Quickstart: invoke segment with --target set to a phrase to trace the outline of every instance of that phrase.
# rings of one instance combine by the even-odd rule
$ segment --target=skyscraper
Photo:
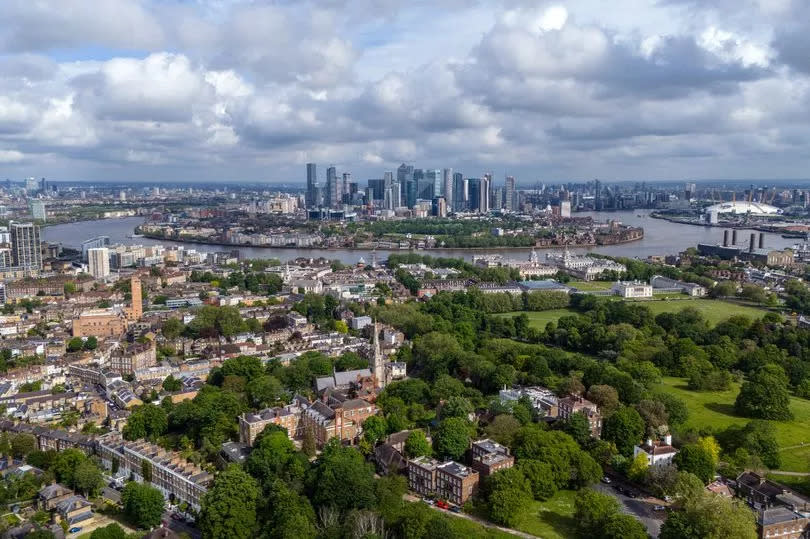
[[[489,213],[490,209],[490,200],[491,178],[491,174],[485,174],[485,177],[480,180],[478,211],[480,213]]]
[[[452,196],[453,200],[451,206],[454,212],[462,212],[467,210],[468,190],[467,181],[463,176],[463,174],[458,172],[453,174],[453,187]]]
[[[434,196],[443,196],[443,180],[442,171],[439,169],[431,169],[426,171],[426,176],[428,181],[432,182],[433,186],[432,191]]]
[[[507,176],[505,180],[504,201],[504,207],[506,211],[514,211],[515,207],[514,201],[515,195],[515,178],[512,176]]]
[[[324,205],[330,208],[335,208],[340,204],[342,197],[342,182],[338,182],[338,180],[335,166],[331,166],[327,168],[326,175],[326,188]]]
[[[87,249],[89,273],[95,278],[105,278],[110,274],[109,255],[109,249],[105,247],[98,248]]]
[[[353,193],[351,185],[353,183],[351,180],[351,173],[345,172],[342,176],[340,203],[346,201]],[[355,192],[358,185],[354,184]]]
[[[449,208],[453,209],[454,196],[453,181],[454,174],[452,168],[444,168],[442,172],[443,176],[443,186],[442,193]]]
[[[595,180],[595,184],[594,188],[595,190],[594,209],[599,210],[603,209],[602,202],[602,194],[601,183],[599,180]]]
[[[483,180],[478,178],[467,178],[468,198],[468,202],[467,209],[470,211],[475,212],[479,211],[481,184]]]
[[[317,179],[317,168],[315,163],[309,163],[306,165],[307,173],[307,180],[306,203],[307,207],[310,208],[315,207],[319,205],[319,201],[317,198],[317,190],[318,186]]]
[[[10,230],[12,250],[12,258],[14,266],[40,269],[42,265],[41,243],[39,226],[32,223],[11,223]]]
[[[45,222],[47,217],[46,207],[44,201],[40,200],[31,200],[30,205],[31,213],[34,220]]]
[[[414,170],[413,166],[407,165],[403,163],[397,170],[397,181],[400,186],[400,199],[406,201],[407,205],[408,196],[407,195],[409,183],[413,180],[413,174]]]

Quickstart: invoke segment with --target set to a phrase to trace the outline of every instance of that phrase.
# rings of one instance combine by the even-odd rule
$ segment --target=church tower
[[[142,293],[141,280],[136,276],[131,277],[131,307],[129,311],[130,319],[136,321],[140,319],[142,315]]]
[[[384,362],[379,341],[379,328],[375,320],[373,324],[373,352],[370,364],[370,368],[377,382],[377,387],[382,388],[386,385]]]

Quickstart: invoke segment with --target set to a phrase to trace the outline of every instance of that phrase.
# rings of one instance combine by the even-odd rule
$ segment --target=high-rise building
[[[599,210],[603,209],[602,200],[602,194],[601,183],[599,180],[595,180],[595,184],[594,188],[595,192],[594,205],[594,209]]]
[[[402,206],[401,191],[399,183],[393,182],[386,191],[386,198],[384,208],[392,210]]]
[[[30,203],[30,208],[33,219],[39,221],[45,222],[47,217],[47,213],[46,209],[45,202],[41,200],[32,200]]]
[[[120,190],[119,193],[119,200],[122,201],[126,201],[127,196],[126,195],[126,191],[124,190]]]
[[[318,184],[317,179],[317,167],[315,163],[307,163],[306,167],[307,171],[307,181],[306,202],[306,206],[309,208],[317,207],[320,203],[317,197]]]
[[[340,200],[342,202],[349,202],[350,198],[353,193],[357,192],[357,184],[351,181],[351,173],[342,173],[341,195]],[[354,187],[354,191],[352,191],[352,184]]]
[[[439,169],[431,169],[426,171],[426,177],[428,181],[432,182],[433,186],[432,190],[433,192],[433,196],[443,196],[443,180],[442,171]]]
[[[406,204],[408,208],[412,208],[416,205],[417,195],[417,181],[412,178],[406,181],[406,194],[405,198]]]
[[[10,230],[12,250],[12,259],[15,266],[40,269],[42,266],[42,259],[40,230],[39,226],[32,223],[11,223]]]
[[[454,212],[462,212],[467,210],[468,191],[467,182],[462,173],[453,173],[453,187],[452,196],[453,200],[451,206]]]
[[[25,188],[27,193],[32,193],[36,192],[39,188],[39,183],[37,179],[33,177],[28,177],[30,178],[26,178],[25,184]]]
[[[560,216],[564,218],[571,218],[571,202],[568,200],[562,200],[560,203]]]
[[[454,191],[453,186],[453,168],[444,168],[442,172],[443,178],[443,185],[441,194],[443,195],[447,204],[449,208],[453,208]]]
[[[142,315],[142,304],[143,300],[141,280],[136,276],[131,277],[131,307],[128,313],[130,319],[136,321],[140,319]]]
[[[432,215],[438,217],[447,217],[447,208],[446,201],[444,197],[435,197],[432,202]]]
[[[484,178],[480,179],[478,211],[480,213],[489,213],[490,209],[490,200],[491,178],[491,174],[486,174]]]
[[[338,181],[335,165],[327,168],[326,175],[326,188],[324,205],[330,208],[335,208],[339,206],[342,200],[342,182]]]
[[[472,212],[476,212],[479,211],[481,184],[483,180],[478,178],[467,178],[468,202],[467,209]]]
[[[504,209],[511,212],[515,210],[515,178],[512,176],[507,176],[505,180],[504,199]]]
[[[387,190],[391,185],[394,181],[393,176],[393,172],[389,171],[385,171],[387,172],[384,172],[384,190]]]
[[[107,277],[110,273],[109,254],[109,249],[105,247],[101,247],[97,248],[92,248],[87,250],[89,274],[98,279]]]
[[[400,199],[407,202],[408,198],[407,194],[409,182],[413,180],[413,176],[414,170],[413,166],[407,165],[403,163],[397,168],[397,181],[400,186]]]
[[[372,200],[384,200],[386,188],[385,183],[385,179],[368,179],[368,186],[371,191]]]

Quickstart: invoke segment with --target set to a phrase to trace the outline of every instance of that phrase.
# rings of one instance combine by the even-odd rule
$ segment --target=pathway
[[[434,505],[428,505],[433,509],[444,513],[449,516],[467,519],[477,523],[485,527],[498,530],[509,534],[528,539],[535,539],[536,536],[516,530],[499,526],[478,517],[465,513],[455,513],[451,511],[442,509]],[[405,494],[403,497],[406,501],[419,503],[421,500],[419,497],[408,494]]]

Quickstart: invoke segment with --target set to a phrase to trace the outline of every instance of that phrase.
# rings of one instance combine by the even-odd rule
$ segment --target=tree
[[[149,485],[138,483],[133,481],[127,483],[122,492],[121,498],[124,512],[128,519],[134,524],[140,527],[149,528],[156,526],[160,523],[164,509],[165,503],[162,493],[157,489]]]
[[[639,453],[631,462],[627,472],[628,477],[635,482],[641,482],[646,478],[649,466],[648,457],[643,453]]]
[[[605,440],[614,442],[620,454],[629,457],[633,451],[633,447],[639,443],[644,435],[645,429],[645,425],[643,420],[637,411],[631,407],[622,407],[611,416],[604,421],[602,437]]]
[[[255,378],[249,381],[246,387],[251,404],[255,407],[262,408],[279,405],[288,398],[288,394],[280,380],[274,376],[264,375]]]
[[[152,404],[144,404],[133,409],[122,432],[124,438],[128,440],[134,440],[145,438],[153,441],[166,432],[168,428],[168,416],[166,412],[162,407]]]
[[[153,475],[153,470],[152,463],[144,458],[141,463],[141,476],[146,483],[151,483]]]
[[[619,513],[612,516],[605,524],[600,537],[604,539],[649,539],[649,536],[643,524],[633,516]]]
[[[104,527],[95,529],[90,535],[90,539],[126,539],[127,535],[123,528],[117,523],[114,522]]]
[[[591,438],[591,433],[590,422],[584,413],[580,412],[576,412],[570,416],[563,426],[563,431],[570,435],[575,441],[582,446]]]
[[[83,349],[83,342],[81,337],[75,337],[69,340],[66,348],[68,352],[77,352]]]
[[[20,433],[11,437],[10,444],[11,454],[16,458],[22,458],[36,450],[37,446],[36,438],[32,435],[25,433]]]
[[[546,500],[552,497],[557,491],[557,487],[555,480],[554,472],[550,464],[531,459],[523,459],[518,462],[518,469],[523,473],[530,483],[533,496],[537,500]]]
[[[668,421],[668,414],[665,406],[662,402],[644,399],[639,402],[635,407],[644,421],[647,429],[657,429],[663,425],[667,425]]]
[[[199,521],[200,529],[206,537],[226,537],[238,539],[246,539],[254,537],[257,524],[257,508],[260,492],[255,480],[237,465],[232,465],[216,476],[214,483],[203,498]]]
[[[314,457],[317,452],[317,447],[315,438],[314,433],[311,427],[305,429],[302,442],[302,452],[309,457]]]
[[[84,342],[83,347],[84,350],[91,351],[96,349],[98,345],[97,337],[93,336],[89,336]]]
[[[334,325],[335,330],[339,333],[346,334],[348,333],[348,327],[347,323],[343,320],[335,320]]]
[[[517,525],[522,519],[523,515],[528,511],[532,501],[529,488],[521,488],[508,486],[495,489],[490,495],[488,500],[489,508],[489,516],[492,521],[506,526],[513,527]]]
[[[758,457],[766,467],[777,470],[781,465],[781,456],[773,425],[770,421],[754,420],[742,427],[732,425],[718,435],[719,441],[727,453],[733,453],[740,449],[744,449],[751,455]]]
[[[75,472],[81,464],[87,460],[87,456],[80,450],[71,448],[58,452],[53,460],[52,470],[57,480],[71,488],[74,488],[74,476]]]
[[[742,539],[753,539],[757,537],[754,513],[739,500],[726,498],[706,491],[701,487],[701,491],[686,502],[682,511],[672,512],[663,524],[659,535],[659,539],[722,539],[732,537]]]
[[[176,318],[168,318],[163,324],[161,328],[162,335],[167,339],[172,340],[177,338],[181,335],[185,328],[185,327],[182,321]]]
[[[466,451],[469,446],[471,433],[471,426],[466,418],[452,417],[441,421],[434,437],[434,449],[439,456],[455,460],[460,460],[462,456]]]
[[[712,436],[707,436],[698,438],[697,445],[699,446],[711,456],[715,468],[719,462],[720,456],[721,448],[719,444],[716,439]]]
[[[577,524],[577,528],[581,536],[586,537],[600,537],[605,526],[615,515],[619,514],[619,502],[611,496],[599,493],[590,489],[582,489],[577,494],[575,498],[575,504],[574,519]]]
[[[680,471],[685,471],[693,474],[706,484],[710,482],[714,476],[715,468],[715,463],[712,454],[705,448],[695,444],[690,444],[682,447],[678,453],[674,457],[673,461]]]
[[[738,413],[747,417],[762,419],[782,420],[786,421],[792,419],[793,415],[789,408],[790,400],[787,377],[780,366],[773,364],[767,364],[750,376],[748,380],[743,383],[735,403],[735,409]]]
[[[162,383],[163,389],[168,392],[174,392],[179,391],[182,387],[182,381],[173,377],[170,373]]]
[[[618,393],[615,388],[609,385],[592,385],[588,390],[587,397],[590,401],[597,405],[601,414],[604,418],[609,416],[619,408],[620,404]]]
[[[384,438],[387,432],[388,426],[384,417],[377,415],[367,418],[363,425],[363,435],[366,440],[373,445]]]
[[[469,400],[460,396],[452,396],[441,406],[440,413],[441,418],[444,419],[455,417],[467,419],[469,415],[473,412],[473,407]]]
[[[660,392],[653,395],[654,400],[662,403],[666,410],[668,417],[670,426],[676,427],[685,423],[688,418],[689,414],[688,406],[684,400],[674,395],[668,393]]]
[[[422,456],[429,456],[432,451],[424,432],[421,430],[414,430],[409,433],[404,446],[405,455],[409,458],[416,458]]]
[[[77,466],[73,473],[73,486],[79,491],[83,493],[86,497],[95,496],[104,484],[103,478],[100,469],[91,461],[87,458]]]
[[[313,472],[312,481],[312,501],[316,507],[334,505],[341,513],[353,509],[368,509],[374,506],[376,499],[373,469],[356,449],[349,447],[341,447],[338,438],[334,438],[325,445],[320,458]]]
[[[501,414],[496,416],[492,422],[485,427],[485,432],[488,437],[499,443],[508,447],[512,447],[512,442],[514,435],[521,426],[520,422],[513,416],[509,414]]]

